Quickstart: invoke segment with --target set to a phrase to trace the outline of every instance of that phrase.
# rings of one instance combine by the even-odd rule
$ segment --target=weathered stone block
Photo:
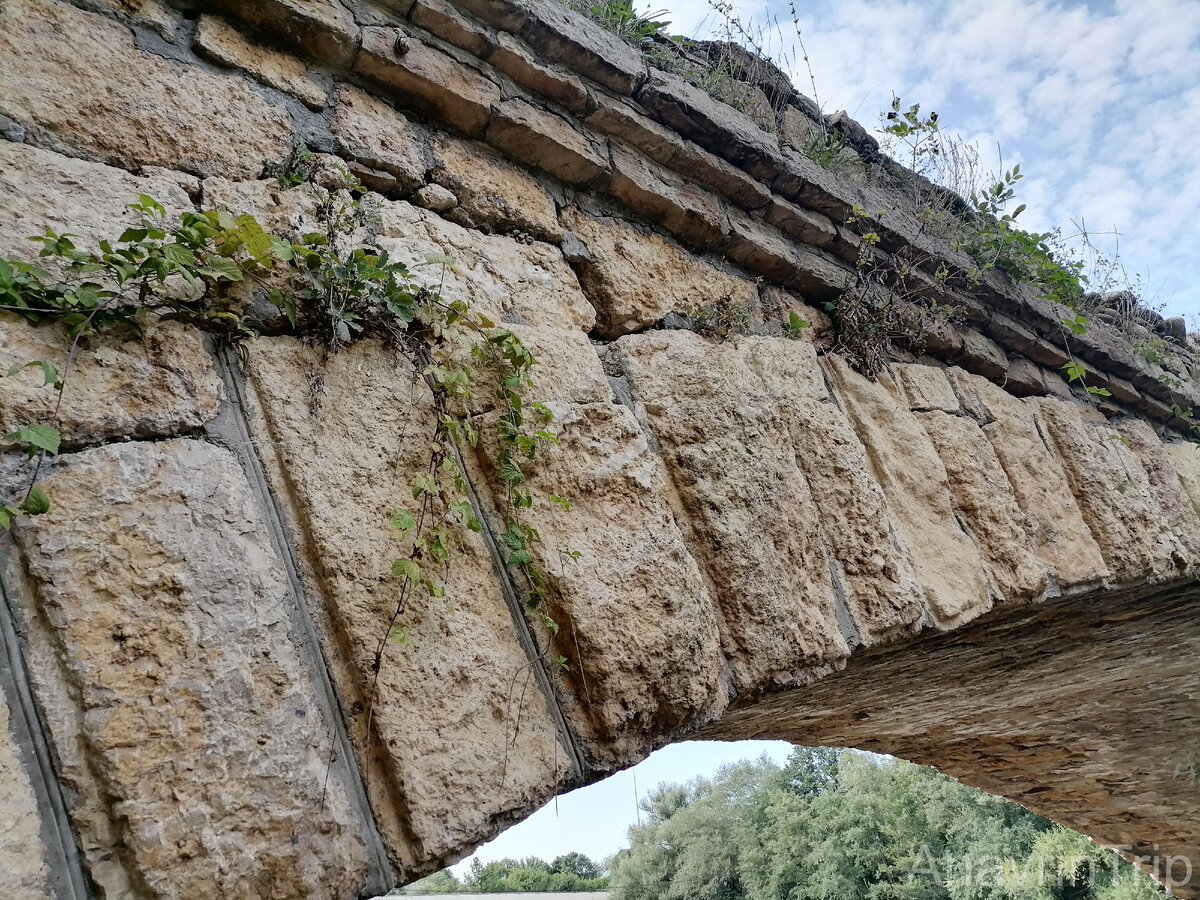
[[[1049,392],[1046,386],[1044,371],[1031,361],[1022,357],[1017,357],[1010,360],[1004,379],[1004,385],[1005,389],[1017,396],[1041,396]]]
[[[637,50],[589,18],[552,0],[521,0],[513,5],[519,7],[525,18],[519,35],[552,61],[559,62],[621,94],[631,95],[645,77],[646,66]]]
[[[825,369],[850,420],[866,448],[872,471],[882,486],[899,537],[912,552],[918,577],[934,617],[944,627],[960,624],[985,612],[992,604],[984,562],[975,543],[956,524],[946,468],[915,414],[908,411],[893,380],[885,372],[876,383],[853,371],[841,358],[830,354],[823,359]]]
[[[681,531],[667,497],[668,488],[662,461],[655,455],[633,414],[622,405],[609,402],[586,404],[555,403],[555,428],[561,447],[543,452],[530,467],[530,483],[537,496],[549,493],[570,498],[569,511],[551,503],[537,504],[529,515],[544,539],[537,555],[550,577],[545,609],[560,625],[559,635],[547,643],[552,654],[567,656],[572,670],[554,672],[558,693],[574,730],[583,737],[587,756],[605,769],[649,750],[663,733],[682,733],[715,715],[726,704],[719,620],[703,575]],[[562,559],[556,550],[579,552],[578,559]],[[641,626],[650,620],[661,624],[654,629]]]
[[[994,380],[1002,380],[1007,373],[1009,363],[1007,357],[997,344],[973,329],[967,328],[959,331],[963,344],[954,361],[958,365],[972,372]]]
[[[561,240],[561,228],[558,223],[555,203],[541,183],[525,170],[502,158],[485,147],[438,134],[431,144],[434,161],[431,177],[436,183],[450,190],[469,221],[461,222],[486,230],[522,230],[544,240],[555,242]]]
[[[1008,394],[985,379],[952,367],[948,372],[965,409],[979,422],[1007,475],[1025,519],[1025,529],[1035,553],[1051,566],[1058,584],[1064,588],[1095,583],[1110,574],[1097,543],[1083,517],[1062,464],[1043,438],[1034,400],[1022,401]]]
[[[65,447],[78,446],[119,437],[161,437],[182,434],[201,426],[216,417],[223,391],[200,331],[169,321],[149,328],[142,339],[93,338],[88,349],[77,355],[62,396],[59,427]],[[0,313],[0,371],[35,360],[47,360],[64,372],[71,341],[57,325],[34,326],[10,313]],[[51,386],[44,386],[41,368],[32,368],[5,379],[0,396],[0,434],[31,424],[53,424],[59,395]]]
[[[924,412],[936,410],[956,415],[960,407],[959,400],[949,381],[945,370],[937,366],[901,363],[890,365],[888,371],[903,394],[907,401],[908,408],[915,412]]]
[[[406,108],[411,108],[470,136],[480,136],[489,120],[492,104],[500,99],[500,88],[476,69],[459,62],[448,54],[394,28],[368,27],[363,29],[362,47],[354,63],[354,72],[389,90],[389,96]],[[397,54],[398,41],[402,41],[403,53]]]
[[[410,596],[399,621],[410,629],[414,647],[392,645],[385,641],[399,600],[399,581],[389,575],[391,562],[405,550],[398,532],[387,524],[392,509],[414,506],[409,482],[427,465],[433,418],[431,400],[412,367],[380,343],[363,342],[322,362],[320,352],[288,338],[258,340],[250,349],[249,378],[254,393],[252,429],[273,464],[274,486],[289,508],[304,557],[312,561],[319,606],[311,611],[326,627],[325,650],[334,677],[351,713],[348,727],[359,754],[372,803],[391,852],[409,876],[433,870],[496,833],[517,816],[545,801],[569,777],[570,755],[559,745],[544,695],[530,679],[530,661],[515,637],[513,621],[487,548],[480,536],[466,530],[450,565],[438,572],[447,600]],[[321,379],[314,404],[305,403],[314,377]],[[375,652],[383,653],[375,682]]]
[[[172,897],[214,892],[226,896],[343,896],[356,894],[366,878],[363,811],[352,808],[341,765],[329,777],[330,735],[303,651],[293,638],[288,610],[294,599],[240,467],[230,452],[196,440],[108,445],[59,459],[43,481],[54,508],[15,531],[28,576],[20,611],[26,627],[32,681],[53,736],[60,775],[68,788],[70,810],[92,878],[109,896],[144,891]]]
[[[727,214],[730,225],[730,241],[725,251],[727,257],[749,271],[776,283],[787,283],[799,272],[794,246],[780,234],[757,220],[737,210],[730,209]]]
[[[280,158],[293,128],[286,110],[267,101],[239,77],[217,75],[137,49],[131,31],[113,20],[61,3],[39,0],[15,0],[5,4],[0,19],[0,111],[27,127],[29,143],[70,152],[89,154],[111,164],[130,169],[153,164],[200,174],[224,174],[233,177],[257,177],[264,158]],[[47,90],[46,85],[70,85],[70,90]]]
[[[1187,565],[1196,565],[1200,558],[1200,517],[1189,499],[1174,465],[1172,456],[1149,424],[1139,419],[1125,419],[1116,423],[1117,433],[1128,442],[1129,448],[1141,463],[1148,480],[1152,494],[1169,525],[1172,534],[1186,554],[1185,561]]]
[[[721,202],[713,195],[672,175],[635,153],[615,145],[611,148],[613,169],[609,192],[635,212],[662,226],[686,244],[699,249],[709,249],[722,242],[728,230],[728,225]]]
[[[429,138],[424,130],[383,102],[350,86],[342,85],[338,89],[334,116],[330,128],[336,139],[338,152],[370,168],[386,172],[395,178],[396,187],[407,192],[423,185],[429,164],[427,147]]]
[[[583,290],[597,311],[597,332],[601,337],[612,338],[648,327],[670,312],[710,305],[726,297],[737,305],[752,305],[758,300],[755,282],[728,273],[686,252],[671,242],[655,234],[646,232],[618,219],[591,216],[572,206],[563,210],[563,224],[587,245],[593,260],[578,265]]]
[[[533,165],[554,176],[572,184],[587,184],[595,181],[605,174],[608,168],[607,150],[603,142],[595,142],[565,119],[518,99],[510,99],[497,105],[491,123],[487,129],[486,140],[513,158]]]
[[[955,512],[961,516],[983,557],[991,581],[1004,603],[1027,601],[1041,595],[1048,585],[1049,566],[1036,556],[1023,526],[1024,516],[998,457],[974,420],[941,410],[919,414],[920,423],[936,449],[945,468]]]
[[[838,623],[830,572],[823,548],[824,529],[791,439],[782,395],[798,403],[806,392],[823,391],[818,371],[789,360],[772,373],[781,378],[786,365],[795,381],[766,383],[746,358],[753,350],[813,358],[810,344],[753,339],[717,345],[686,331],[657,331],[623,337],[610,350],[627,376],[640,415],[656,439],[680,504],[679,517],[688,547],[706,572],[724,628],[723,646],[736,691],[753,690],[755,685],[795,683],[805,670],[820,670],[849,653]]]
[[[488,59],[491,64],[520,84],[544,96],[575,114],[583,114],[588,104],[588,92],[583,83],[578,77],[548,65],[539,60],[524,43],[509,33],[501,32],[497,35],[497,46]]]
[[[772,197],[764,215],[766,221],[785,234],[801,242],[819,247],[829,247],[837,238],[837,231],[832,221],[823,214],[800,208],[779,198]]]
[[[6,826],[0,834],[0,895],[11,900],[45,900],[52,895],[49,889],[49,872],[41,834],[42,814],[28,774],[22,762],[14,733],[10,726],[9,698],[0,688],[0,809],[4,810]]]
[[[1185,566],[1188,555],[1171,529],[1153,494],[1149,480],[1140,460],[1124,442],[1114,438],[1114,428],[1106,422],[1085,422],[1076,404],[1055,399],[1044,398],[1035,401],[1048,443],[1060,459],[1080,508],[1113,576],[1118,579],[1154,578],[1176,573]]]
[[[308,76],[305,62],[296,57],[267,48],[253,42],[221,19],[205,14],[198,22],[193,41],[197,52],[217,63],[246,71],[263,83],[295,96],[315,111],[323,109],[328,101],[325,90]]]
[[[413,23],[449,43],[477,56],[486,57],[495,43],[495,37],[490,30],[457,12],[452,5],[441,0],[416,0],[408,14]]]
[[[771,171],[780,157],[780,151],[774,138],[759,127],[750,117],[715,99],[706,92],[675,75],[651,68],[648,80],[637,94],[638,101],[658,120],[684,137],[757,175]]]
[[[215,0],[211,6],[270,36],[284,46],[294,48],[298,56],[323,63],[334,68],[349,68],[353,62],[359,46],[359,30],[351,13],[337,0],[255,0],[249,3],[242,0]]]

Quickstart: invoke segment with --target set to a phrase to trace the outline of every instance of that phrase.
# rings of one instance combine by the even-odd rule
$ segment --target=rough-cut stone
[[[607,151],[602,142],[598,145],[566,119],[536,107],[520,99],[510,99],[498,105],[486,134],[486,140],[513,158],[537,167],[555,177],[572,184],[587,184],[600,178],[608,169]]]
[[[1040,396],[1048,393],[1044,371],[1033,362],[1023,357],[1017,357],[1009,361],[1004,380],[1005,389],[1017,396]]]
[[[1150,425],[1144,421],[1136,419],[1126,419],[1116,423],[1118,434],[1128,442],[1129,448],[1141,463],[1148,479],[1152,495],[1167,521],[1171,532],[1184,552],[1187,564],[1194,565],[1200,560],[1200,519],[1193,507],[1172,464],[1172,458]]]
[[[162,0],[87,0],[79,5],[102,12],[107,11],[115,15],[119,20],[151,28],[167,41],[173,41],[183,20],[182,14],[169,6]]]
[[[15,0],[5,3],[0,20],[0,112],[25,125],[30,143],[94,156],[127,169],[149,164],[182,169],[193,173],[253,177],[260,171],[263,158],[279,158],[288,142],[292,124],[286,110],[263,99],[241,77],[214,74],[137,49],[130,29],[106,18],[60,3],[37,0]],[[70,91],[53,87],[69,83]]]
[[[192,328],[169,322],[149,327],[143,339],[93,338],[85,351],[78,353],[65,384],[58,426],[65,446],[77,446],[120,437],[161,437],[186,433],[215,418],[223,392],[202,335]],[[34,326],[10,313],[0,313],[0,371],[35,360],[49,361],[64,373],[71,342],[61,327],[54,325]],[[32,367],[4,379],[0,397],[0,434],[31,424],[53,424],[59,395],[51,386],[45,386],[41,367]]]
[[[744,359],[762,339],[717,345],[687,331],[661,331],[622,337],[609,352],[617,354],[637,407],[657,441],[679,502],[683,534],[706,574],[723,623],[724,648],[737,692],[753,690],[754,685],[794,683],[798,669],[829,666],[849,652],[839,627],[829,567],[824,552],[820,514],[799,464],[780,395],[797,402],[803,391],[823,390],[818,370],[794,369],[794,383],[767,384]],[[778,341],[769,349],[784,354],[812,353],[809,345]],[[678,370],[690,373],[686,380],[672,377]]]
[[[494,38],[490,30],[457,12],[454,7],[442,0],[417,0],[410,8],[408,16],[413,23],[449,43],[477,56],[487,56],[494,43]]]
[[[635,212],[660,225],[687,244],[698,249],[709,249],[720,243],[728,232],[728,225],[721,202],[713,195],[672,175],[634,152],[615,145],[610,148],[613,170],[609,192]]]
[[[410,200],[416,205],[439,213],[444,213],[456,206],[458,202],[456,196],[449,190],[438,184],[426,184],[414,193]]]
[[[232,454],[201,441],[112,444],[60,459],[43,482],[55,506],[17,531],[30,591],[23,609],[34,685],[53,736],[61,776],[72,792],[67,801],[92,878],[108,896],[157,895],[342,896],[355,894],[367,874],[362,828],[338,769],[326,780],[331,731],[319,708],[305,658],[290,633],[291,591],[254,504],[245,477]]]
[[[574,404],[552,403],[560,448],[547,450],[530,467],[530,486],[538,497],[549,493],[570,498],[569,511],[553,503],[536,503],[529,516],[543,537],[538,560],[550,575],[546,609],[561,629],[549,646],[550,654],[566,656],[572,669],[555,673],[564,707],[575,731],[585,737],[586,756],[607,769],[628,753],[644,754],[660,740],[657,729],[679,734],[718,713],[725,703],[719,617],[701,571],[684,540],[667,497],[669,492],[662,462],[648,447],[646,436],[628,408],[612,403]],[[639,624],[653,619],[666,627],[646,630]],[[577,559],[559,557],[559,550],[580,553]]]
[[[963,345],[955,359],[956,363],[969,371],[994,380],[1001,380],[1005,377],[1008,367],[1007,357],[997,344],[972,329],[964,329],[960,331],[963,341]]]
[[[563,224],[587,245],[593,261],[578,266],[583,290],[597,311],[597,332],[601,337],[611,338],[642,329],[660,320],[668,313],[707,306],[726,298],[739,305],[753,304],[757,299],[757,287],[752,281],[729,274],[690,254],[660,236],[640,230],[620,220],[593,217],[572,206],[563,210]]]
[[[338,152],[372,169],[385,171],[396,179],[396,185],[403,190],[412,190],[424,183],[428,165],[426,132],[385,103],[354,88],[343,85],[338,90],[335,112],[330,128],[337,142]]]
[[[913,553],[918,576],[935,617],[947,626],[962,623],[986,611],[992,602],[978,548],[956,523],[945,466],[915,414],[896,404],[902,396],[887,373],[874,383],[855,372],[839,356],[825,356],[825,368],[847,413],[866,448],[872,471],[882,486],[900,537]]]
[[[489,118],[492,104],[500,99],[500,88],[476,69],[459,62],[448,54],[394,28],[368,27],[363,29],[362,47],[354,63],[354,72],[385,88],[389,96],[404,107],[413,109],[470,136],[481,136]],[[406,50],[401,54],[397,54],[397,41],[402,41]]]
[[[15,736],[10,726],[9,700],[0,689],[0,810],[4,811],[6,826],[0,834],[0,895],[11,900],[44,900],[52,895],[47,889],[48,873],[41,834],[41,812],[29,778],[18,753]]]
[[[0,218],[0,256],[37,262],[44,267],[52,267],[49,260],[38,258],[39,245],[27,238],[45,233],[46,229],[77,235],[73,240],[81,250],[95,251],[101,239],[115,240],[125,228],[138,224],[138,215],[127,208],[142,192],[152,196],[164,205],[171,217],[193,208],[192,200],[173,177],[162,171],[138,178],[120,169],[68,157],[26,145],[0,142],[0,208],[5,212]]]
[[[584,15],[552,0],[521,0],[516,4],[527,17],[520,31],[521,37],[552,61],[559,62],[621,94],[631,95],[645,76],[646,66],[639,52],[627,43]]]
[[[773,198],[764,216],[767,222],[789,236],[801,242],[819,247],[827,247],[835,241],[837,234],[834,224],[828,217],[816,212],[802,209],[779,198]]]
[[[313,561],[323,607],[312,612],[326,624],[325,654],[351,713],[349,727],[363,764],[370,797],[391,851],[409,878],[459,857],[462,847],[487,839],[524,811],[544,802],[568,775],[570,758],[558,741],[538,685],[530,683],[529,661],[513,635],[513,623],[487,550],[479,536],[467,531],[451,565],[442,573],[447,600],[412,595],[399,621],[410,629],[415,647],[385,644],[372,704],[373,658],[387,634],[398,599],[399,582],[389,575],[391,561],[403,552],[403,542],[387,520],[393,508],[414,506],[409,482],[426,464],[433,425],[429,397],[410,367],[378,343],[364,342],[323,362],[319,352],[288,338],[258,340],[250,349],[250,379],[256,399],[252,428],[274,462],[275,486],[289,506],[305,557]],[[306,403],[311,390],[318,402]]]
[[[746,169],[755,175],[773,170],[780,155],[778,145],[772,136],[763,131],[751,118],[714,98],[706,92],[678,76],[651,68],[649,79],[637,94],[638,101],[663,124],[704,148]]]
[[[491,64],[520,84],[544,96],[576,114],[585,112],[588,102],[588,91],[578,77],[545,64],[538,60],[531,50],[518,39],[509,33],[501,32],[497,36],[497,46],[488,59]]]
[[[305,63],[298,58],[255,44],[221,19],[206,15],[200,18],[194,36],[194,45],[199,53],[220,64],[246,71],[265,84],[295,96],[312,109],[321,110],[327,103],[326,91],[308,75]]]
[[[725,251],[727,257],[754,274],[765,278],[775,283],[787,283],[798,273],[794,244],[759,221],[737,210],[729,210],[730,241]]]
[[[981,377],[955,368],[948,371],[964,407],[981,425],[1007,475],[1025,519],[1025,528],[1034,551],[1052,567],[1058,585],[1064,588],[1092,584],[1108,575],[1109,571],[1094,538],[1083,518],[1060,460],[1045,444],[1034,402],[1018,400]]]
[[[960,402],[942,368],[928,365],[897,363],[889,366],[889,373],[906,398],[909,409],[915,412],[923,412],[937,410],[957,415],[960,407]]]
[[[993,588],[1002,602],[1027,601],[1041,594],[1047,587],[1049,566],[1035,555],[1023,526],[1023,515],[999,460],[974,420],[937,410],[919,415],[920,423],[936,449],[946,471],[955,513],[960,516],[983,556]]]
[[[1200,445],[1190,442],[1169,442],[1164,445],[1164,449],[1177,476],[1181,488],[1191,504],[1196,515],[1200,516]]]
[[[1076,404],[1047,398],[1036,401],[1048,442],[1060,458],[1084,517],[1114,578],[1122,580],[1159,577],[1174,574],[1187,564],[1187,556],[1156,501],[1147,475],[1138,458],[1108,422],[1086,422]]]
[[[486,148],[444,135],[437,135],[432,144],[434,163],[430,178],[453,193],[466,216],[462,224],[490,230],[506,231],[515,229],[527,232],[541,239],[557,242],[561,239],[561,229],[558,223],[555,203],[541,183],[526,171],[500,157]]]
[[[257,30],[268,34],[282,45],[294,49],[299,56],[337,68],[348,68],[354,60],[359,44],[359,30],[351,13],[337,0],[257,0],[251,3],[240,0],[216,0],[211,5]]]

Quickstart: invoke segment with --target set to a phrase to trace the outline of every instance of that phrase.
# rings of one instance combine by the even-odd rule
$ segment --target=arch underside
[[[857,654],[844,671],[803,688],[768,694],[736,704],[693,737],[712,739],[781,739],[805,745],[849,746],[889,754],[934,767],[968,784],[1008,798],[1120,851],[1146,871],[1169,882],[1176,897],[1200,897],[1200,885],[1190,871],[1200,857],[1200,679],[1195,661],[1200,653],[1200,588],[1190,579],[1160,586],[1064,598],[1035,607],[994,612],[957,631]]]

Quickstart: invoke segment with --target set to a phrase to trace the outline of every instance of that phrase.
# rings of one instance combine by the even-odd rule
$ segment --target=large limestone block
[[[550,655],[567,657],[570,671],[553,670],[561,699],[574,731],[582,737],[589,764],[604,771],[627,764],[674,736],[686,733],[719,713],[726,703],[719,617],[706,582],[681,533],[668,499],[670,488],[661,461],[653,452],[631,411],[611,402],[584,404],[551,402],[560,447],[545,449],[528,468],[536,504],[523,515],[542,533],[537,562],[549,573],[549,590],[544,609],[561,627],[553,641],[541,638]],[[494,521],[512,517],[506,501],[490,501]],[[485,449],[476,466],[496,484]],[[548,500],[550,493],[569,499],[569,510]]]
[[[31,143],[95,156],[106,163],[132,169],[142,165],[166,166],[198,174],[226,174],[232,177],[255,177],[262,167],[262,159],[280,159],[293,128],[287,110],[264,99],[242,77],[218,75],[137,49],[129,29],[109,19],[51,0],[13,0],[5,3],[0,23],[0,111],[27,127]]]
[[[10,725],[9,701],[4,691],[0,689],[0,806],[7,825],[0,834],[0,895],[11,900],[44,900],[50,895],[47,889],[48,873],[41,835],[41,816],[31,782],[18,753],[15,737]]]
[[[1200,515],[1200,445],[1190,442],[1172,442],[1164,445],[1165,451],[1178,478],[1181,487],[1197,515]]]
[[[198,440],[113,444],[60,458],[44,482],[55,507],[16,531],[26,570],[21,602],[34,686],[51,733],[72,816],[89,872],[106,896],[346,897],[354,895],[365,879],[366,863],[361,825],[337,768],[327,779],[331,729],[317,703],[308,660],[291,633],[291,590],[255,506],[245,476],[231,453]]]
[[[409,483],[427,465],[433,415],[427,393],[409,366],[377,343],[363,343],[323,361],[320,352],[289,338],[261,339],[251,346],[249,370],[257,410],[252,424],[278,491],[290,510],[303,558],[309,560],[316,580],[317,618],[325,623],[325,652],[350,713],[349,727],[366,771],[368,790],[391,853],[409,875],[439,868],[545,801],[568,775],[568,754],[560,745],[542,694],[530,680],[530,662],[515,638],[512,619],[483,540],[471,533],[448,567],[436,575],[445,582],[446,600],[412,596],[400,621],[410,628],[414,646],[384,644],[377,684],[373,675],[374,658],[397,606],[400,582],[389,575],[392,561],[404,551],[398,534],[387,522],[393,508],[415,509]]]
[[[401,190],[410,191],[423,184],[428,167],[425,131],[385,103],[353,87],[342,85],[338,90],[335,112],[330,128],[336,139],[340,153],[373,169],[385,171],[395,177]]]
[[[993,601],[980,551],[956,520],[945,466],[896,384],[886,372],[874,383],[850,368],[839,356],[824,357],[825,367],[839,399],[866,448],[872,472],[882,486],[902,541],[911,549],[919,578],[936,621],[943,626],[957,625],[987,611]]]
[[[138,223],[137,214],[127,208],[142,193],[150,195],[165,206],[170,218],[194,208],[191,199],[177,181],[162,173],[138,177],[118,168],[73,158],[31,146],[0,141],[0,208],[4,213],[0,218],[0,256],[11,259],[23,259],[48,267],[48,260],[37,258],[41,245],[27,239],[42,234],[48,229],[78,236],[72,239],[79,249],[94,251],[102,239],[115,240],[124,229]]]
[[[327,105],[326,91],[308,75],[306,63],[298,58],[263,46],[253,42],[223,20],[206,14],[199,19],[193,40],[197,52],[219,64],[246,71],[263,83],[295,96],[311,109],[320,110]]]
[[[1117,423],[1117,431],[1128,443],[1129,448],[1141,463],[1146,473],[1153,496],[1170,526],[1171,532],[1186,555],[1187,564],[1193,566],[1200,562],[1200,519],[1186,492],[1168,449],[1146,421],[1138,419],[1126,419]]]
[[[1108,575],[1108,569],[1076,501],[1062,464],[1044,440],[1035,406],[1029,401],[1013,397],[984,378],[952,367],[948,373],[964,408],[979,422],[1007,476],[1025,520],[1024,526],[1036,554],[1050,565],[1057,584],[1064,588],[1094,583]]]
[[[320,62],[335,68],[346,68],[354,61],[360,41],[359,30],[350,11],[336,0],[215,0],[212,5],[247,24],[254,30],[268,34],[285,47],[293,48],[301,57]]]
[[[0,371],[36,360],[48,361],[67,374],[60,409],[58,392],[45,384],[42,368],[33,366],[0,381],[0,434],[31,424],[53,425],[57,421],[65,447],[85,445],[119,437],[162,437],[182,434],[202,426],[217,415],[223,391],[201,332],[172,321],[149,326],[142,338],[128,339],[112,336],[92,338],[85,349],[78,350],[69,371],[66,364],[72,341],[58,324],[34,326],[10,313],[0,313]]]
[[[541,183],[524,170],[496,155],[486,148],[442,134],[435,136],[432,146],[435,162],[431,175],[433,181],[453,192],[466,219],[463,224],[498,231],[517,229],[525,231],[541,239],[556,242],[561,239],[562,230],[558,223],[555,204]]]
[[[1113,576],[1121,580],[1159,577],[1176,573],[1187,565],[1187,552],[1173,533],[1168,519],[1156,500],[1149,478],[1138,457],[1113,427],[1102,419],[1098,422],[1086,420],[1075,403],[1053,399],[1040,399],[1036,401],[1048,443],[1060,459],[1084,517]]]
[[[374,243],[387,250],[393,259],[407,263],[421,282],[441,286],[444,297],[466,300],[473,308],[501,321],[590,331],[595,322],[595,312],[582,293],[577,279],[558,247],[539,242],[524,243],[508,236],[481,234],[440,218],[437,214],[401,201],[388,201],[371,194],[364,201],[376,211]],[[234,182],[212,177],[204,182],[204,205],[254,214],[268,231],[297,236],[318,226],[313,213],[318,200],[310,189],[298,188],[282,192],[272,181]],[[452,257],[454,265],[421,265],[429,255]]]
[[[580,266],[582,287],[597,311],[597,332],[604,337],[613,338],[651,326],[668,313],[707,306],[726,298],[738,305],[753,305],[758,301],[758,288],[754,281],[728,273],[683,250],[677,245],[657,235],[637,228],[619,219],[593,216],[569,205],[562,213],[563,224],[587,245],[591,259]]]
[[[946,471],[955,511],[962,518],[982,553],[995,589],[1005,602],[1023,601],[1036,597],[1046,589],[1049,566],[1034,553],[1024,527],[1025,517],[993,447],[974,420],[933,409],[918,416],[921,424],[937,451]]]
[[[783,408],[787,384],[767,385],[743,359],[754,341],[717,344],[685,331],[653,331],[621,338],[610,351],[626,375],[639,412],[659,446],[679,505],[678,513],[687,543],[702,565],[723,623],[723,643],[736,690],[801,681],[812,669],[827,669],[849,652],[840,630],[819,512],[798,461]],[[786,354],[803,345],[778,341],[771,348]]]

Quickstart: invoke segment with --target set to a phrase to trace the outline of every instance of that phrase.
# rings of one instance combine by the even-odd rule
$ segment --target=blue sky
[[[1195,132],[1200,121],[1200,0],[1111,0],[1107,2],[1051,2],[1047,0],[842,0],[807,3],[797,0],[799,23],[811,61],[818,97],[826,113],[844,108],[871,130],[894,94],[939,114],[942,127],[977,143],[988,168],[996,168],[998,143],[1006,169],[1019,162],[1025,175],[1015,200],[1029,205],[1021,220],[1027,228],[1039,231],[1083,221],[1090,232],[1117,231],[1121,236],[1098,241],[1107,253],[1117,248],[1128,270],[1145,278],[1147,299],[1174,315],[1200,315],[1200,173]],[[799,90],[812,95],[809,75],[796,48],[795,29],[786,3],[736,3],[736,12],[773,58],[796,61],[788,67]],[[709,0],[656,0],[656,6],[670,7],[671,32],[703,36],[720,22]],[[779,27],[765,23],[777,15]]]
[[[1117,251],[1130,274],[1144,277],[1146,299],[1169,315],[1200,316],[1200,165],[1195,132],[1200,125],[1200,0],[1115,0],[1091,3],[1038,0],[844,0],[806,4],[798,0],[799,23],[812,64],[817,96],[826,112],[845,109],[871,130],[895,94],[939,114],[942,126],[977,144],[986,168],[997,169],[1001,154],[1006,169],[1019,162],[1025,175],[1015,201],[1027,203],[1023,226],[1039,231],[1083,221],[1090,232],[1116,231],[1120,235],[1096,238],[1104,252]],[[712,773],[725,763],[766,753],[782,763],[790,747],[780,742],[687,743],[663,749],[633,769],[560,798],[477,852],[482,860],[538,854],[546,859],[576,849],[598,859],[625,845],[625,830],[636,818],[634,778],[641,795],[663,780],[680,782]],[[737,12],[775,59],[791,59],[793,82],[808,95],[814,92],[796,43],[790,12],[777,2],[736,5]],[[670,32],[705,37],[719,21],[709,0],[658,0],[650,10],[669,5]],[[762,24],[777,15],[780,26]],[[464,873],[469,860],[454,868]]]

